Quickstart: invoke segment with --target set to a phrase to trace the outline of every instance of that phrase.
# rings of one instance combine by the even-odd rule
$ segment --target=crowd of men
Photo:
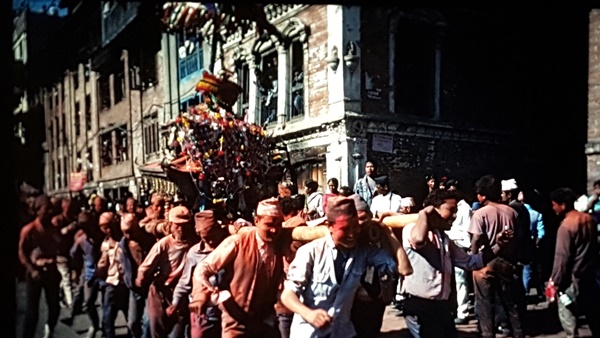
[[[48,308],[44,337],[52,337],[62,305],[71,313],[64,321],[70,326],[76,316],[87,316],[91,325],[86,337],[114,337],[118,311],[124,312],[130,337],[293,337],[364,338],[379,336],[386,305],[393,303],[401,310],[413,337],[457,337],[457,324],[464,324],[471,313],[468,294],[474,292],[474,309],[481,337],[495,337],[499,330],[523,338],[527,297],[532,289],[556,303],[560,321],[569,338],[577,336],[580,316],[584,314],[594,337],[600,335],[600,276],[597,220],[592,210],[598,198],[590,199],[589,212],[575,210],[576,194],[566,187],[550,193],[552,209],[561,221],[556,233],[552,266],[547,279],[539,261],[540,242],[546,231],[541,211],[529,203],[530,195],[518,188],[516,180],[502,180],[486,174],[475,183],[476,203],[467,203],[456,180],[446,180],[440,185],[432,178],[427,199],[418,206],[412,197],[402,197],[391,191],[388,177],[377,176],[374,162],[367,162],[364,175],[353,188],[341,187],[335,177],[328,181],[328,193],[320,193],[316,181],[305,182],[305,194],[293,194],[293,182],[280,182],[277,195],[258,202],[253,219],[222,220],[214,209],[192,210],[155,193],[145,208],[130,196],[121,208],[110,208],[106,199],[95,195],[85,207],[68,198],[53,199],[41,194],[32,200],[33,218],[20,230],[19,259],[25,270],[26,298],[24,338],[35,337],[42,289]],[[101,296],[100,314],[95,304]]]

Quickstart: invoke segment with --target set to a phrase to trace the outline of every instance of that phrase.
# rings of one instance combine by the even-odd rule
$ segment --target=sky
[[[12,0],[12,4],[13,4],[12,8],[17,9],[23,6],[28,5],[33,12],[42,12],[44,8],[47,8],[53,5],[58,7],[59,0]],[[66,15],[67,13],[66,9],[58,11],[60,15]]]

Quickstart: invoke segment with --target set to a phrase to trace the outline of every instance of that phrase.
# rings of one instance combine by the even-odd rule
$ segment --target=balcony
[[[138,14],[140,3],[138,2],[124,2],[106,1],[102,3],[102,45],[103,47],[107,45],[135,19]]]

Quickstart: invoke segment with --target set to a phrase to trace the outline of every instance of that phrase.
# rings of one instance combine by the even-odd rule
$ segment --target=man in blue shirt
[[[365,176],[361,178],[355,183],[353,191],[357,194],[361,196],[367,203],[370,206],[373,199],[377,193],[375,178],[376,167],[373,161],[367,161],[365,165]]]
[[[535,248],[531,263],[523,266],[523,282],[526,293],[528,295],[533,282],[536,290],[536,294],[538,297],[542,295],[544,290],[539,267],[539,244],[545,235],[545,229],[542,214],[531,206],[531,203],[533,192],[519,191],[518,200],[522,202],[529,213],[530,217],[530,227],[531,237],[535,244]]]
[[[299,248],[294,259],[289,268],[281,298],[282,303],[294,313],[291,330],[290,338],[301,337],[313,337],[346,338],[355,337],[356,333],[351,321],[351,310],[355,295],[368,265],[372,265],[379,274],[381,281],[396,277],[398,273],[395,260],[385,250],[356,246],[360,229],[354,199],[340,196],[329,199],[326,213],[330,234],[325,237],[314,240]]]
[[[100,257],[100,247],[103,238],[103,234],[100,230],[99,225],[99,215],[94,213],[87,212],[83,212],[78,215],[78,229],[74,237],[74,243],[70,251],[71,256],[75,262],[80,262],[83,268],[80,274],[80,284],[83,288],[75,288],[74,299],[74,306],[71,308],[72,312],[65,322],[68,325],[72,324],[76,311],[80,307],[77,303],[83,303],[91,323],[86,337],[94,337],[96,332],[100,330],[100,322],[98,312],[96,308],[96,302],[100,288],[99,280],[95,277],[96,271],[96,265]]]

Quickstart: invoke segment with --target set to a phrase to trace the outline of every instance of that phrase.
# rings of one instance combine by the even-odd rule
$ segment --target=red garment
[[[283,225],[284,228],[293,228],[299,226],[307,226],[306,221],[302,216],[298,215],[297,215],[295,216],[294,216],[285,221]]]
[[[327,208],[327,204],[328,198],[335,197],[335,196],[339,196],[338,194],[326,193],[327,194],[323,194],[323,202],[322,200],[323,205],[323,209],[326,213]]]

